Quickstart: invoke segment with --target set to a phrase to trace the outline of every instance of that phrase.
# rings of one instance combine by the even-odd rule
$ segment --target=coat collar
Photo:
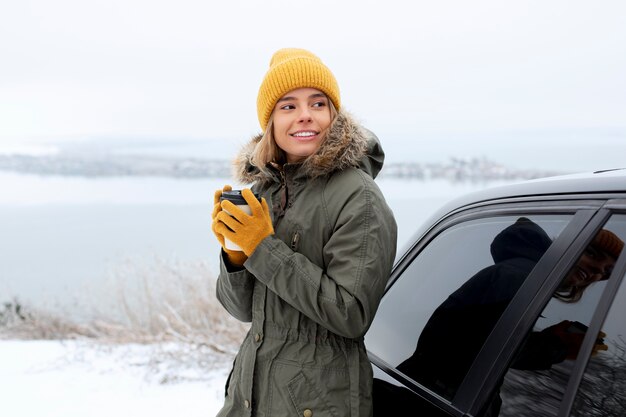
[[[326,139],[315,154],[308,157],[301,165],[299,169],[299,174],[309,178],[314,178],[323,176],[352,167],[363,166],[363,160],[367,153],[370,139],[367,130],[363,128],[355,121],[351,115],[341,109],[330,127]],[[234,162],[234,178],[242,183],[271,182],[276,179],[271,170],[261,170],[252,164],[251,159],[253,152],[263,135],[257,134],[241,149]]]

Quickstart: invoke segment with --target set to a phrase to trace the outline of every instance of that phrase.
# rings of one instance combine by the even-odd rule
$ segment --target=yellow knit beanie
[[[257,104],[258,117],[262,130],[265,131],[270,117],[276,103],[284,94],[295,89],[307,87],[317,89],[325,93],[338,110],[340,106],[340,94],[338,85],[334,76],[316,55],[304,49],[284,48],[274,53],[270,62],[270,67],[259,89]]]

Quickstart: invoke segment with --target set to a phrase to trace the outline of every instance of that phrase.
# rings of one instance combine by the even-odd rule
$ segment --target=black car
[[[419,416],[626,416],[626,256],[622,253],[626,234],[626,169],[539,179],[485,190],[464,196],[446,205],[421,227],[397,258],[392,275],[374,321],[365,338],[374,373],[374,412],[376,416],[414,415]]]

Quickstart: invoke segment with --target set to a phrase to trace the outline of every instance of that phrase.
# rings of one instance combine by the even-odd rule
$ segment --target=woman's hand
[[[230,201],[222,201],[221,206],[222,210],[217,212],[214,222],[214,232],[224,237],[241,247],[246,256],[250,256],[263,239],[274,234],[273,226],[267,202],[264,198],[259,202],[250,189],[242,189],[242,195],[250,207],[251,215],[249,215],[240,209]]]
[[[242,266],[247,259],[247,257],[244,252],[226,249],[224,235],[216,231],[217,216],[222,210],[220,199],[223,192],[232,190],[231,185],[226,185],[221,189],[216,190],[214,196],[214,205],[212,213],[212,230],[226,255],[227,258],[230,263],[235,266]]]
[[[567,354],[566,359],[575,360],[577,357],[586,334],[586,326],[575,325],[576,323],[568,320],[564,320],[557,324],[544,329],[544,331],[548,331],[558,337],[567,349]],[[603,339],[606,335],[604,332],[600,331],[593,348],[592,355],[597,355],[598,352],[607,350],[608,346],[604,343]]]
[[[214,194],[214,205],[212,215],[212,220],[215,220],[217,214],[222,210],[220,202],[220,199],[223,193],[224,192],[228,191],[232,191],[232,186],[230,185],[223,185],[225,186],[221,189],[216,190]]]

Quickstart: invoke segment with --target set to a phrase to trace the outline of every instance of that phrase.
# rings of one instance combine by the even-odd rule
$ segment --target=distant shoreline
[[[194,179],[205,178],[219,178],[230,177],[232,173],[232,162],[224,159],[211,159],[184,157],[179,158],[143,155],[110,155],[94,156],[82,154],[60,154],[50,155],[30,155],[18,154],[0,155],[0,171],[45,176],[58,176],[92,178],[121,177],[160,177]],[[429,163],[415,162],[390,162],[385,164],[378,178],[417,179],[421,180],[446,179],[455,182],[505,180],[523,180],[565,174],[561,171],[512,169],[484,157],[464,158],[453,157],[446,162]]]

